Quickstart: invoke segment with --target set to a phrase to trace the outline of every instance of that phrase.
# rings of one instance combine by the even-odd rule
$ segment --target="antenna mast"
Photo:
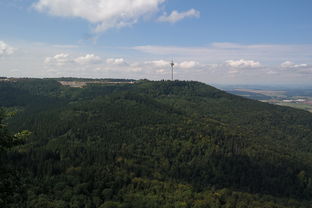
[[[171,79],[172,77],[172,82],[174,80],[173,73],[174,69],[174,65],[175,65],[173,61],[173,59],[171,63],[170,63],[172,74]]]

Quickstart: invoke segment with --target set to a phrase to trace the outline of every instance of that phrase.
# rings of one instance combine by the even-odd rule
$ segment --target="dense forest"
[[[12,81],[0,82],[0,137],[1,168],[0,177],[0,207],[59,208],[250,208],[269,208],[312,207],[312,114],[308,112],[264,103],[229,94],[199,82],[183,81],[157,81],[140,80],[133,83],[124,83],[90,84],[82,88],[73,88],[59,84],[60,79],[19,79]]]

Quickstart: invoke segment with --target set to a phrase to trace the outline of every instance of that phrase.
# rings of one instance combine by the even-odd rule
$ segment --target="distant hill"
[[[68,80],[48,79],[23,79],[12,82],[0,82],[0,106],[15,116],[7,119],[11,132],[17,132],[26,129],[32,132],[25,145],[20,146],[6,156],[6,161],[20,170],[24,180],[26,207],[121,207],[192,207],[196,208],[213,207],[260,207],[312,207],[312,114],[305,111],[260,102],[230,94],[199,82],[181,81],[115,80],[105,83],[89,83],[78,88],[62,85],[59,81],[91,81],[72,79]]]

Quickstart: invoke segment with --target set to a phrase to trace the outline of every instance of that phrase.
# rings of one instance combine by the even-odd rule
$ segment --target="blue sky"
[[[223,84],[310,84],[312,75],[312,0],[162,0],[148,0],[144,1],[134,0],[81,0],[0,0],[0,75],[19,77],[50,77],[69,76],[101,78],[105,77],[163,79],[170,78],[169,62],[173,57],[176,62],[176,79],[196,80],[208,83]]]

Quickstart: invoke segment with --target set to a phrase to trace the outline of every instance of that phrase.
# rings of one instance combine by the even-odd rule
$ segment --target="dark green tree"
[[[10,134],[7,127],[3,122],[4,116],[4,111],[0,109],[0,207],[22,207],[26,205],[24,203],[22,183],[19,177],[19,173],[8,163],[7,156],[8,152],[15,146],[22,144],[24,137],[31,132],[24,131],[15,135]]]

